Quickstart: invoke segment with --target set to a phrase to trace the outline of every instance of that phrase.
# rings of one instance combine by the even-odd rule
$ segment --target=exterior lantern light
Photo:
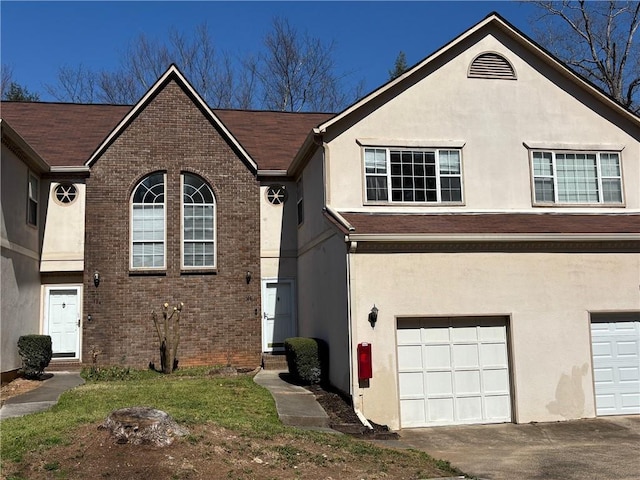
[[[377,321],[378,315],[378,308],[374,305],[369,314],[368,315],[368,320],[373,328],[374,328]]]
[[[96,288],[99,286],[100,282],[100,275],[98,271],[96,271],[93,276],[93,281]]]
[[[251,271],[247,271],[246,274],[246,283],[248,284],[250,283],[252,278],[252,274]]]

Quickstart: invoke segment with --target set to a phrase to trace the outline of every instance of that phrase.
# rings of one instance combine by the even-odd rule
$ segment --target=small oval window
[[[77,197],[77,189],[75,185],[68,183],[61,183],[56,186],[54,190],[54,194],[56,201],[63,205],[67,205],[73,203]]]

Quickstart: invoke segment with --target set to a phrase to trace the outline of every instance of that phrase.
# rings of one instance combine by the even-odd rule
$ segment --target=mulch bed
[[[373,440],[391,440],[398,439],[398,434],[389,430],[386,425],[380,425],[370,421],[369,422],[374,429],[370,429],[363,424],[355,413],[351,404],[346,398],[334,389],[325,386],[317,385],[308,385],[304,386],[315,395],[316,399],[328,415],[331,428],[340,432],[351,436]]]

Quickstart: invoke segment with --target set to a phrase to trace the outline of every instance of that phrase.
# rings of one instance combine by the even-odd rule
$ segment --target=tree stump
[[[128,443],[136,445],[154,445],[160,447],[171,445],[176,437],[188,435],[188,430],[178,425],[166,412],[146,407],[131,407],[117,410],[111,413],[99,428],[109,430],[116,443],[123,444]]]

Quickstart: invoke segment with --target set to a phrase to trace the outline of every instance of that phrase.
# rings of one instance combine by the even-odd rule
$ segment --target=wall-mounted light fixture
[[[250,283],[252,278],[252,274],[251,271],[247,271],[246,274],[246,283],[248,284]]]
[[[93,276],[93,281],[96,288],[99,286],[100,282],[100,275],[98,271],[96,271]]]
[[[374,305],[368,315],[368,320],[373,328],[375,325],[377,321],[378,315],[378,308]]]

